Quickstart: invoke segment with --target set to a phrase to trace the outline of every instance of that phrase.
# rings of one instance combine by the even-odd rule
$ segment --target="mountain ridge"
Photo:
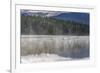
[[[56,11],[58,12],[50,11],[25,11],[21,12],[21,15],[30,16],[37,16],[46,17],[50,17],[62,20],[67,21],[72,21],[82,23],[88,25],[89,25],[89,14],[87,13],[71,12],[64,12]]]

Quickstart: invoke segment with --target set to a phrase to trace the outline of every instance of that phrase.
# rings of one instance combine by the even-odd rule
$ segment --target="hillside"
[[[40,16],[31,16],[21,15],[21,34],[24,35],[89,35],[89,25],[85,25],[85,24],[72,21],[66,21],[50,17]]]

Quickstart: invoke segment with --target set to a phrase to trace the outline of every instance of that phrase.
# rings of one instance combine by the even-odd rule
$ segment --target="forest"
[[[21,35],[75,35],[80,36],[80,35],[84,36],[85,35],[89,35],[89,25],[87,24],[85,24],[69,20],[66,21],[64,20],[57,19],[52,17],[48,17],[44,16],[45,17],[41,16],[34,16],[36,15],[32,16],[21,15]]]

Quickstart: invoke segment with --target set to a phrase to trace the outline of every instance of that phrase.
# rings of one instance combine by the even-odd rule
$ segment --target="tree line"
[[[46,17],[40,16],[29,16],[21,15],[21,34],[24,35],[89,35],[89,25],[88,25],[81,23],[76,22],[69,20],[71,21],[66,21],[58,19],[52,17],[48,17],[44,16]]]

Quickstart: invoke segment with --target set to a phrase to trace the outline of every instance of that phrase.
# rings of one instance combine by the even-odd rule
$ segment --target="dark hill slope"
[[[86,25],[82,23],[78,23],[74,21],[66,21],[59,19],[48,17],[34,16],[29,16],[21,15],[21,34],[24,35],[89,35],[89,25]]]

